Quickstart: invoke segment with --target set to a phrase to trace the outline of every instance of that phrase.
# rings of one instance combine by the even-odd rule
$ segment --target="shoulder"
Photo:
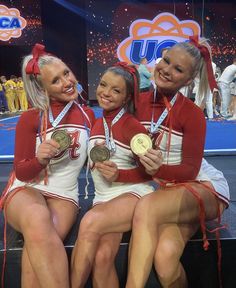
[[[176,109],[178,110],[178,118],[185,122],[186,121],[189,123],[196,123],[197,125],[200,123],[205,126],[205,117],[203,112],[201,108],[197,106],[194,102],[181,94],[179,94],[178,97],[176,105]]]
[[[89,107],[88,106],[82,105],[82,108],[83,110],[90,118],[95,119],[95,115],[93,110]]]
[[[94,120],[94,123],[91,130],[91,136],[93,136],[99,134],[103,134],[103,123],[102,118],[98,118]]]
[[[140,129],[144,131],[147,130],[144,127],[135,116],[129,113],[126,113],[123,118],[122,120],[123,125],[122,130],[123,128],[126,132],[127,131],[131,132],[131,130],[136,129]]]
[[[22,113],[19,119],[17,126],[22,128],[25,127],[29,128],[30,127],[38,127],[40,118],[40,111],[37,109],[31,109]]]
[[[95,116],[93,111],[92,109],[85,105],[80,105],[76,103],[77,104],[74,104],[73,108],[71,111],[71,117],[73,117],[73,121],[78,122],[84,123],[84,119],[87,119],[87,123],[89,126],[93,126],[95,120]]]

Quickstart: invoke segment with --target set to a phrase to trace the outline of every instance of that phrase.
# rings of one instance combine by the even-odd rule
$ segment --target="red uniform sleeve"
[[[154,177],[157,178],[172,181],[174,180],[180,182],[188,180],[195,180],[199,172],[204,152],[205,137],[206,131],[206,123],[204,115],[202,111],[196,106],[192,107],[187,105],[187,108],[191,107],[191,110],[187,110],[185,107],[179,114],[180,119],[179,120],[182,124],[184,128],[183,131],[182,154],[182,161],[180,165],[162,165],[157,172]]]
[[[136,134],[141,133],[148,134],[147,130],[146,129],[137,119],[132,116],[126,119],[126,120],[123,124],[121,128],[122,130],[123,135],[124,135],[126,140],[129,146],[131,141],[131,140]]]
[[[131,183],[129,182],[135,183],[139,183],[146,182],[152,180],[152,177],[149,175],[147,175],[144,168],[138,160],[138,157],[135,156],[138,164],[138,167],[129,170],[119,169],[119,175],[116,181],[116,182]],[[141,133],[148,134],[146,128],[136,119],[132,116],[127,119],[126,120],[122,126],[122,131],[125,136],[127,142],[130,146],[130,144],[132,137],[139,133]]]
[[[146,173],[144,169],[142,169],[142,165],[138,167],[133,169],[127,170],[119,169],[119,175],[116,181],[114,182],[131,183],[141,183],[149,181],[151,181],[153,177],[147,174]]]
[[[16,127],[15,146],[14,165],[14,169],[16,174],[16,178],[22,181],[26,182],[34,179],[45,167],[39,163],[36,157],[36,151],[35,153],[36,145],[36,135],[38,130],[39,120],[39,112],[34,110],[32,111],[28,111],[22,114]]]

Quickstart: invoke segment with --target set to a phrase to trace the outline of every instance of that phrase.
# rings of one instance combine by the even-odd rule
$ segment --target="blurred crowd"
[[[234,58],[231,64],[226,67],[221,71],[220,67],[213,62],[212,63],[212,67],[218,87],[218,89],[214,89],[213,94],[208,88],[208,92],[202,96],[199,87],[199,76],[197,75],[193,81],[191,85],[181,88],[180,92],[185,96],[193,100],[195,103],[197,105],[203,109],[208,120],[216,120],[220,119],[231,120],[236,120],[236,58]],[[153,68],[148,67],[148,64],[146,58],[142,58],[138,67],[138,69],[140,76],[140,92],[148,91],[150,89],[155,89],[155,84],[152,79],[153,79]],[[156,66],[163,58],[165,62],[165,53],[168,49],[164,48],[162,53],[162,57],[156,59]]]
[[[15,75],[11,75],[9,80],[5,77],[7,76],[0,76],[0,114],[9,113],[13,113],[21,111],[26,111],[28,108],[28,103],[24,86],[23,82],[21,77],[16,77]]]

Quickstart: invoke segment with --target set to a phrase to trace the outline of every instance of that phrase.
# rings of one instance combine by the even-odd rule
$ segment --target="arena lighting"
[[[59,0],[55,0],[53,1],[60,5],[74,13],[85,18],[86,18],[86,16],[87,12],[84,10],[73,4],[68,2],[69,1]]]
[[[80,16],[87,20],[85,21],[96,23],[96,26],[100,26],[103,27],[103,24],[101,23],[96,22],[96,21],[93,16],[93,13],[92,13],[80,8],[77,6],[64,0],[54,0],[54,2],[55,2],[63,7]]]

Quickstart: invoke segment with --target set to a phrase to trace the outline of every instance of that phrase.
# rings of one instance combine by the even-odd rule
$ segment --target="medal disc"
[[[131,139],[130,145],[131,149],[132,150],[134,154],[145,154],[148,149],[152,148],[152,142],[151,138],[147,135],[143,133],[140,133],[136,135]]]
[[[98,162],[102,162],[106,160],[109,160],[110,156],[110,152],[108,148],[104,146],[102,146],[96,145],[98,146],[94,146],[90,151],[90,156],[91,160],[95,163]]]
[[[52,133],[51,138],[51,139],[55,140],[60,146],[60,151],[63,151],[70,147],[71,142],[71,139],[68,133],[64,130],[56,130]]]

